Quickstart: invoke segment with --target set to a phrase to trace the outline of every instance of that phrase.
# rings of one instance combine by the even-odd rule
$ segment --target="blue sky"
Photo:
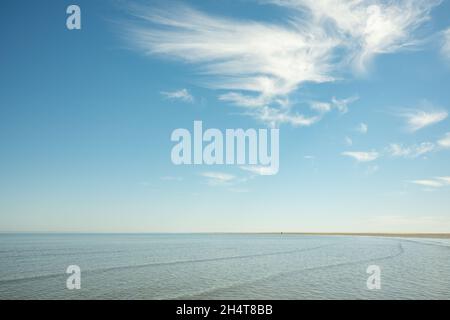
[[[450,96],[450,2],[422,0],[384,1],[237,0],[233,1],[77,1],[82,13],[82,30],[66,30],[66,11],[69,1],[7,1],[2,2],[0,35],[2,40],[0,57],[0,231],[106,232],[260,232],[317,231],[450,232],[450,130],[448,117]],[[205,128],[280,128],[280,169],[278,175],[262,176],[235,166],[174,166],[171,161],[171,132],[177,128],[192,128],[194,120],[202,120]]]

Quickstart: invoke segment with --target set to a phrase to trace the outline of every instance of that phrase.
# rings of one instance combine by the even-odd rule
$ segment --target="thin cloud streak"
[[[450,63],[450,27],[443,32],[442,43],[441,52],[444,58],[448,60]]]
[[[363,134],[367,134],[368,130],[368,125],[365,123],[360,123],[356,129],[359,133]]]
[[[334,109],[338,110],[340,113],[344,114],[348,112],[349,110],[349,105],[359,100],[359,96],[353,96],[346,98],[342,99],[338,99],[335,97],[332,98],[330,102],[328,102],[314,101],[310,103],[310,107],[311,109],[320,113],[323,114],[327,113]]]
[[[403,145],[392,143],[387,149],[387,151],[391,156],[396,157],[417,158],[418,157],[426,154],[430,152],[435,151],[435,144],[430,142],[425,142],[418,145],[408,146],[401,146]]]
[[[445,134],[445,135],[442,139],[438,140],[437,143],[441,148],[450,148],[450,132],[449,132]]]
[[[264,176],[267,175],[273,175],[278,171],[273,168],[264,166],[243,166],[239,168],[245,171],[251,172],[252,174]]]
[[[169,99],[174,100],[180,100],[182,101],[191,103],[194,102],[194,98],[189,92],[187,89],[182,89],[178,90],[169,92],[161,92],[162,95]]]
[[[447,177],[439,177],[435,178],[443,182],[448,185],[450,185],[450,176],[445,176]]]
[[[346,136],[345,139],[345,144],[350,147],[353,145],[353,141],[350,137]]]
[[[208,182],[208,184],[213,186],[224,185],[228,185],[235,181],[236,180],[236,176],[230,174],[219,172],[205,172],[201,173],[201,176],[207,178]]]
[[[414,132],[429,126],[440,122],[444,120],[448,117],[448,113],[445,111],[431,111],[415,110],[411,110],[400,115],[405,118],[407,123],[407,127],[409,131]]]
[[[385,149],[385,153],[393,157],[416,158],[432,152],[436,152],[445,150],[450,148],[450,133],[446,133],[443,138],[440,139],[435,142],[425,142],[408,146],[404,146],[400,144],[396,143],[392,143]]]
[[[410,181],[411,183],[416,184],[422,186],[433,188],[441,188],[450,185],[450,176],[440,176],[442,177],[437,177],[432,179],[416,180]]]
[[[383,149],[383,151],[379,153],[375,151],[369,152],[343,152],[342,155],[348,156],[353,158],[363,163],[365,159],[371,159],[370,154],[374,157],[379,158],[383,156],[390,156],[396,158],[409,158],[413,159],[433,152],[437,152],[445,150],[450,148],[450,133],[446,133],[444,137],[440,139],[435,142],[424,142],[417,144],[406,146],[396,143],[391,143],[390,145]],[[347,136],[345,140],[348,146],[351,146],[354,142],[349,138]]]
[[[350,157],[354,159],[359,162],[370,162],[375,160],[379,157],[379,153],[374,151],[370,151],[372,152],[343,152],[342,155],[345,156]]]
[[[434,188],[438,188],[443,186],[443,183],[440,182],[435,180],[414,180],[409,182],[422,186]]]

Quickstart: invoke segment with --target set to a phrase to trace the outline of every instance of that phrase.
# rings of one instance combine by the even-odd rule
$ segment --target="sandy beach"
[[[328,236],[362,236],[385,237],[392,237],[413,238],[433,238],[446,239],[450,239],[450,233],[282,233],[285,234],[309,235]]]

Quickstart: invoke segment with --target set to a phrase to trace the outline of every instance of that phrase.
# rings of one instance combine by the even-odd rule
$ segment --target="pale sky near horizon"
[[[313,232],[450,232],[450,130],[448,113],[450,108],[450,1],[410,0],[387,1],[379,0],[344,1],[324,0],[134,1],[42,1],[4,0],[0,12],[0,155],[0,232]],[[240,166],[175,166],[171,161],[171,132],[178,128],[192,129],[194,120],[202,120],[204,128],[280,128],[280,167],[277,175],[264,176]],[[66,7],[75,3],[81,7],[82,29],[69,31],[66,27]]]

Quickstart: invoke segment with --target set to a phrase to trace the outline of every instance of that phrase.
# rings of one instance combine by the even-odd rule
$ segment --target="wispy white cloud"
[[[396,158],[408,158],[412,159],[420,157],[435,152],[443,151],[445,149],[450,149],[450,132],[444,135],[444,137],[434,142],[424,142],[417,144],[409,145],[405,145],[397,143],[392,143],[381,151],[379,152],[375,151],[369,152],[343,152],[342,155],[348,156],[353,158],[360,162],[368,161],[372,161],[383,156],[390,156]],[[346,136],[345,141],[348,146],[352,146],[353,142],[351,138],[347,137]]]
[[[343,99],[338,99],[335,97],[332,98],[330,102],[328,102],[314,101],[310,103],[310,108],[313,110],[323,114],[329,112],[334,109],[338,110],[341,113],[347,113],[349,109],[349,105],[353,103],[359,99],[359,97],[357,96],[353,96]]]
[[[346,136],[344,140],[345,140],[345,144],[350,147],[351,146],[353,145],[353,141],[350,137]]]
[[[445,110],[433,111],[415,110],[411,110],[403,113],[400,115],[406,119],[407,125],[408,130],[414,132],[429,126],[435,124],[444,120],[448,117],[448,113]]]
[[[182,101],[191,103],[194,102],[194,98],[189,92],[187,89],[182,89],[178,90],[169,92],[161,92],[162,95],[169,99],[174,100],[180,100]]]
[[[263,105],[271,101],[267,97],[261,96],[250,96],[246,95],[236,92],[229,92],[219,96],[219,100],[229,102],[235,105],[242,107],[254,108],[259,107]]]
[[[331,103],[326,102],[322,102],[314,101],[315,102],[311,102],[310,106],[312,110],[314,110],[320,113],[325,113],[331,111],[332,107]]]
[[[348,41],[347,45],[350,50],[349,59],[359,71],[365,71],[367,66],[376,55],[390,53],[407,48],[417,46],[419,42],[416,37],[416,32],[430,17],[430,10],[440,3],[440,0],[403,0],[395,1],[357,0],[344,1],[340,0],[265,0],[279,5],[291,7],[311,16],[318,23],[325,25],[332,23],[335,31],[342,38]]]
[[[267,124],[273,127],[277,127],[283,124],[289,124],[295,127],[307,127],[312,125],[316,123],[321,120],[321,116],[316,115],[312,116],[307,116],[287,110],[282,110],[275,108],[266,106],[259,108],[250,110],[244,113],[253,117],[259,121]]]
[[[390,144],[390,146],[386,148],[387,153],[394,157],[400,157],[415,158],[426,154],[430,152],[435,151],[436,147],[434,143],[429,142],[425,142],[417,145],[405,146],[394,143]]]
[[[425,180],[416,180],[410,181],[411,183],[426,187],[438,188],[444,186],[444,184],[438,181],[434,180],[427,179]]]
[[[327,34],[324,30],[310,23],[298,23],[293,21],[290,27],[260,22],[248,21],[210,15],[184,5],[176,5],[164,9],[150,8],[140,8],[138,16],[150,24],[144,25],[135,25],[129,29],[129,34],[135,45],[148,54],[164,55],[200,65],[202,74],[212,76],[207,81],[209,87],[228,90],[237,90],[220,97],[225,100],[246,105],[263,105],[274,102],[277,97],[284,96],[295,90],[300,83],[309,82],[319,83],[335,80],[331,73],[331,54],[334,48],[339,45],[340,41]],[[255,95],[249,95],[252,91]]]
[[[361,123],[357,126],[356,130],[362,134],[366,134],[368,131],[368,125],[365,123]]]
[[[224,186],[232,184],[234,182],[236,182],[237,178],[236,176],[229,174],[221,172],[204,172],[200,174],[202,175],[200,176],[207,178],[207,181],[209,185],[214,186]]]
[[[410,181],[411,183],[426,187],[433,188],[439,188],[447,186],[450,186],[450,176],[443,176],[439,177],[436,177],[431,179],[417,180]]]
[[[277,170],[271,167],[265,166],[243,166],[239,168],[243,169],[242,170],[250,172],[253,174],[258,175],[273,175],[277,173]]]
[[[332,106],[333,106],[339,110],[339,112],[343,113],[347,113],[349,108],[349,105],[353,103],[359,99],[359,97],[357,96],[353,96],[345,99],[338,99],[334,97],[332,99]]]
[[[220,95],[219,99],[247,108],[264,109],[245,113],[268,123],[277,125],[285,123],[300,126],[308,126],[320,120],[320,116],[308,116],[294,112],[283,102],[304,83],[321,83],[334,81],[346,73],[349,64],[355,64],[360,71],[378,54],[390,53],[415,44],[415,31],[428,19],[430,10],[438,4],[439,0],[405,0],[394,2],[371,0],[346,1],[334,0],[275,0],[261,2],[271,2],[280,6],[296,9],[287,11],[286,23],[280,24],[244,20],[208,14],[184,5],[169,5],[163,9],[152,7],[139,8],[134,14],[140,20],[126,27],[127,39],[146,54],[174,58],[198,66],[200,72],[205,78],[204,84],[208,87],[228,91]],[[349,103],[354,102],[353,98],[349,100],[333,99],[329,105],[330,109],[334,106],[342,113],[347,112]],[[329,111],[326,104],[316,105],[316,111],[325,112]]]
[[[437,152],[446,149],[450,148],[450,133],[446,133],[443,137],[435,142],[424,142],[417,144],[406,146],[396,143],[392,143],[385,149],[385,153],[393,157],[416,158],[432,152]]]
[[[444,57],[450,61],[450,28],[448,28],[441,34],[443,34],[442,41],[441,52]]]
[[[436,179],[440,180],[441,181],[447,185],[450,185],[450,176],[445,176],[441,177],[437,177]]]
[[[444,137],[437,141],[437,144],[442,148],[450,148],[450,132],[448,132]]]
[[[236,95],[241,97],[240,104],[251,108],[242,114],[249,115],[258,120],[272,127],[277,127],[283,124],[288,124],[295,127],[308,127],[320,121],[326,113],[334,109],[335,109],[342,113],[348,112],[348,106],[359,98],[355,96],[343,99],[337,99],[333,97],[331,102],[321,102],[315,101],[309,103],[311,109],[317,112],[317,114],[309,115],[301,114],[292,110],[290,103],[285,100],[275,100],[279,107],[273,107],[266,105],[260,106],[259,98],[249,100],[244,96]],[[233,92],[231,95],[236,96]]]
[[[374,151],[370,151],[372,152],[343,152],[342,154],[343,156],[347,156],[352,158],[359,162],[370,162],[375,160],[379,157],[379,153]]]

